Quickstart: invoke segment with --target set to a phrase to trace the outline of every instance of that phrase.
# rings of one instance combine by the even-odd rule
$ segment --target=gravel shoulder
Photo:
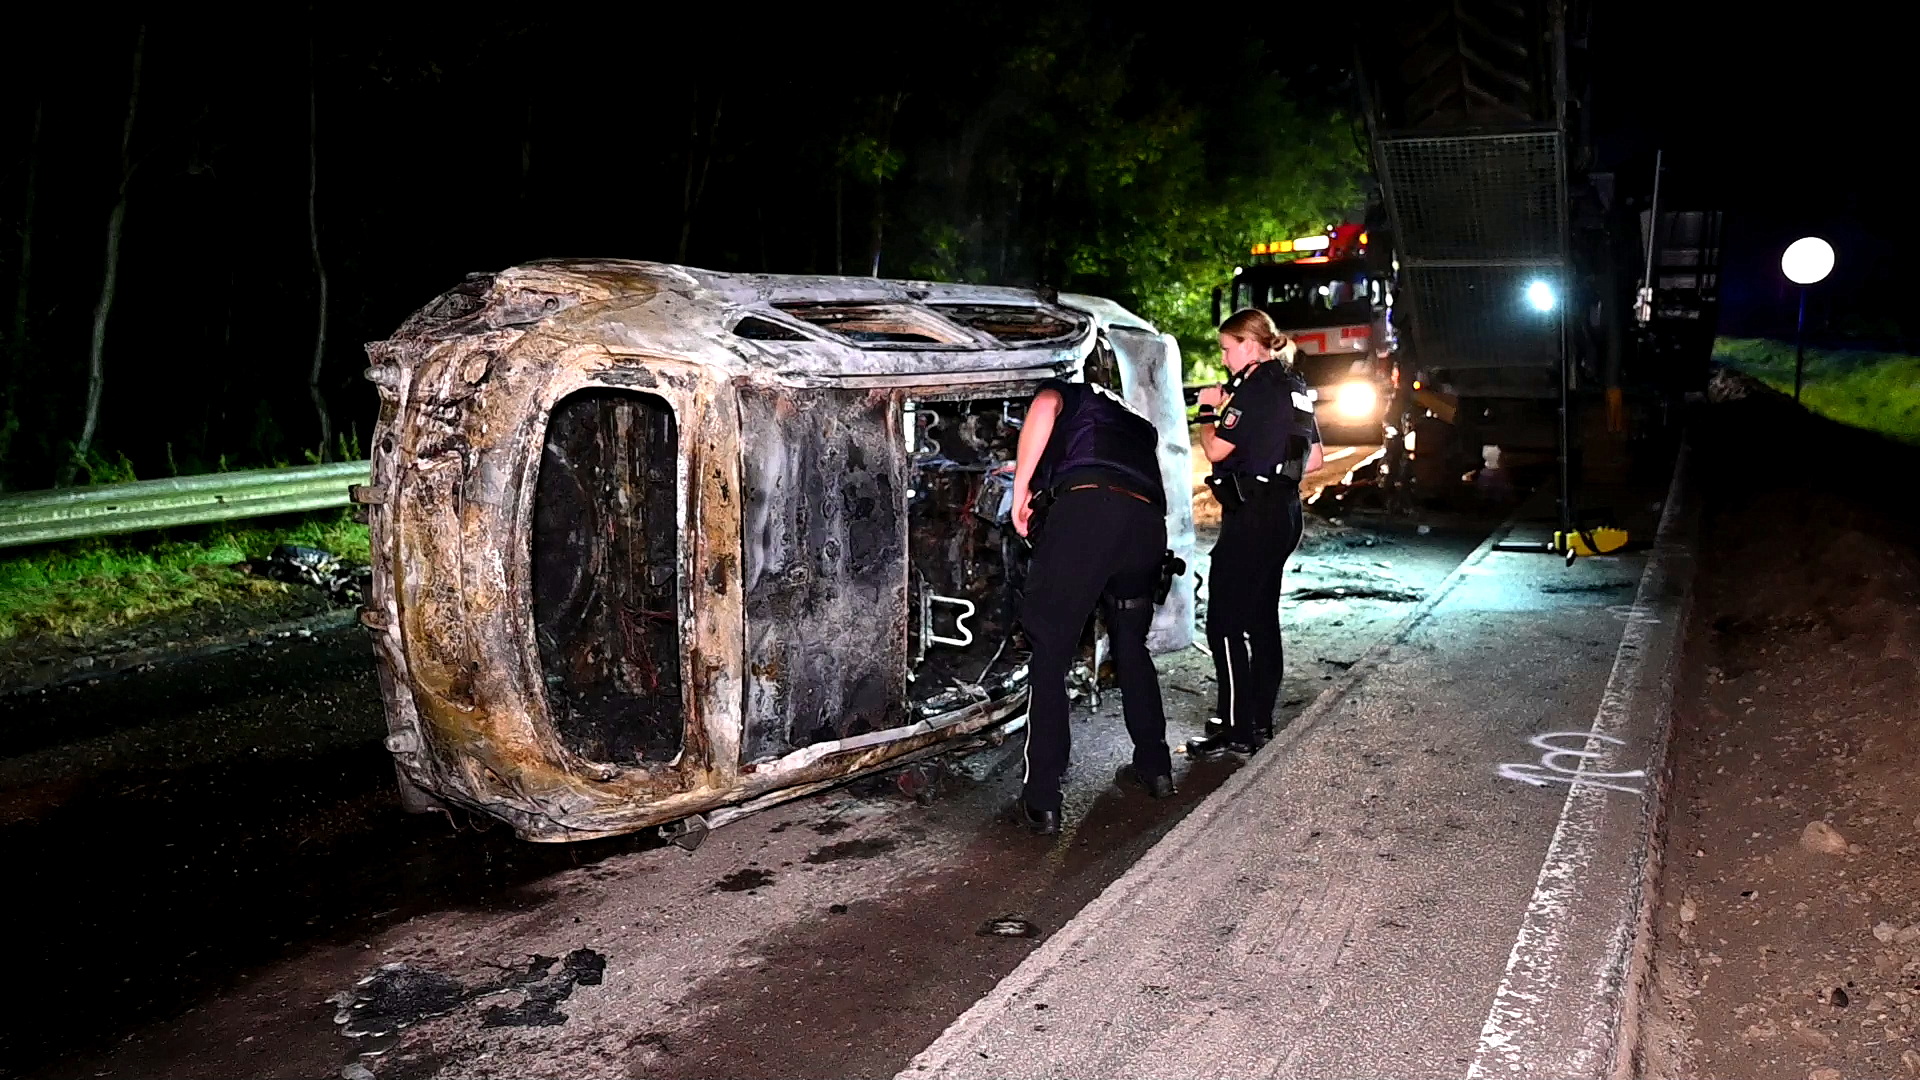
[[[1713,405],[1695,437],[1705,504],[1696,604],[1675,705],[1671,799],[1641,1075],[1737,1080],[1920,1076],[1920,650],[1920,563],[1909,491],[1920,453],[1799,413],[1776,395],[1747,388],[1747,396]],[[1756,469],[1755,446],[1811,447],[1782,468]]]

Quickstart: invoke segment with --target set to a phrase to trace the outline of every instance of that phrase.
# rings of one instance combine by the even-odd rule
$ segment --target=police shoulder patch
[[[1221,420],[1220,425],[1225,428],[1231,428],[1236,425],[1241,415],[1241,409],[1229,407],[1224,413]]]

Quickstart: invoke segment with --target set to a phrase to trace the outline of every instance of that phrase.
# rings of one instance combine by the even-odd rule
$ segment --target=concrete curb
[[[950,1054],[940,1048],[961,1045],[969,1034],[991,1024],[1000,1002],[1023,993],[1088,938],[1086,927],[1123,903],[1124,899],[1188,848],[1205,841],[1217,819],[1232,812],[1236,800],[1261,777],[1283,766],[1287,750],[1338,708],[1355,686],[1411,634],[1415,627],[1512,533],[1518,522],[1517,515],[1500,525],[1433,590],[1336,681],[1327,687],[1264,748],[1209,795],[1132,866],[986,994],[980,998],[896,1076],[910,1080],[948,1071]]]
[[[1593,779],[1569,783],[1565,803],[1468,1071],[1468,1079],[1494,1076],[1565,1077],[1591,1080],[1632,1075],[1639,1034],[1638,1016],[1648,984],[1652,922],[1669,777],[1667,763],[1674,684],[1691,609],[1697,510],[1687,495],[1687,447],[1681,447],[1654,543],[1576,772]],[[1635,806],[1608,794],[1635,757],[1645,761],[1642,797]]]
[[[247,629],[219,637],[207,638],[181,646],[159,646],[117,653],[102,662],[80,666],[70,663],[58,670],[0,689],[0,698],[56,688],[93,679],[112,677],[150,665],[175,664],[292,636],[323,633],[354,624],[357,620],[356,609],[329,611],[299,619]]]
[[[1687,491],[1683,472],[1689,452],[1683,444],[1681,462],[1677,465],[1673,491],[1686,499],[1674,536],[1668,537],[1667,555],[1677,564],[1669,577],[1669,588],[1679,592],[1675,600],[1676,639],[1656,680],[1643,690],[1646,706],[1655,710],[1656,745],[1647,769],[1649,779],[1641,838],[1640,871],[1633,884],[1635,898],[1631,946],[1621,960],[1624,989],[1614,1030],[1607,1076],[1612,1080],[1627,1080],[1643,1075],[1645,1031],[1640,1021],[1653,996],[1652,966],[1655,937],[1653,927],[1664,863],[1664,838],[1671,809],[1672,765],[1669,755],[1677,677],[1692,631],[1697,546],[1699,537],[1699,504]]]

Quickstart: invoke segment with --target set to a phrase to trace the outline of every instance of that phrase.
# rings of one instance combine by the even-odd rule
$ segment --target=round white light
[[[1535,280],[1526,287],[1526,298],[1529,304],[1536,310],[1542,312],[1551,311],[1555,306],[1556,298],[1552,287],[1545,281]]]
[[[1356,381],[1341,384],[1335,392],[1334,410],[1345,419],[1362,419],[1372,414],[1378,405],[1378,392],[1370,382]]]
[[[1829,243],[1819,237],[1807,237],[1796,241],[1785,249],[1781,261],[1782,271],[1790,281],[1802,285],[1809,285],[1820,282],[1829,275],[1835,264],[1835,251]]]

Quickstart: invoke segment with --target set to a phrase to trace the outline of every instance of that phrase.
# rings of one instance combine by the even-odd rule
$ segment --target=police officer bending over
[[[1104,600],[1107,630],[1122,692],[1125,723],[1134,744],[1133,763],[1121,769],[1121,779],[1142,785],[1155,798],[1174,794],[1158,678],[1146,645],[1166,549],[1166,503],[1157,456],[1158,437],[1152,423],[1112,392],[1093,385],[1047,380],[1030,403],[1018,442],[1013,499],[1015,529],[1035,542],[1020,615],[1032,649],[1026,773],[1020,808],[1025,825],[1042,834],[1059,832],[1062,781],[1070,751],[1066,678],[1090,614]]]
[[[1211,553],[1206,631],[1217,671],[1219,732],[1188,742],[1191,757],[1208,760],[1229,753],[1250,754],[1272,736],[1275,708],[1284,672],[1279,614],[1283,567],[1302,539],[1303,521],[1298,485],[1304,475],[1321,465],[1323,450],[1306,383],[1291,367],[1289,345],[1265,312],[1245,308],[1220,325],[1219,339],[1231,379],[1222,387],[1210,387],[1200,393],[1201,446],[1214,468],[1207,481],[1222,509],[1221,533]]]

